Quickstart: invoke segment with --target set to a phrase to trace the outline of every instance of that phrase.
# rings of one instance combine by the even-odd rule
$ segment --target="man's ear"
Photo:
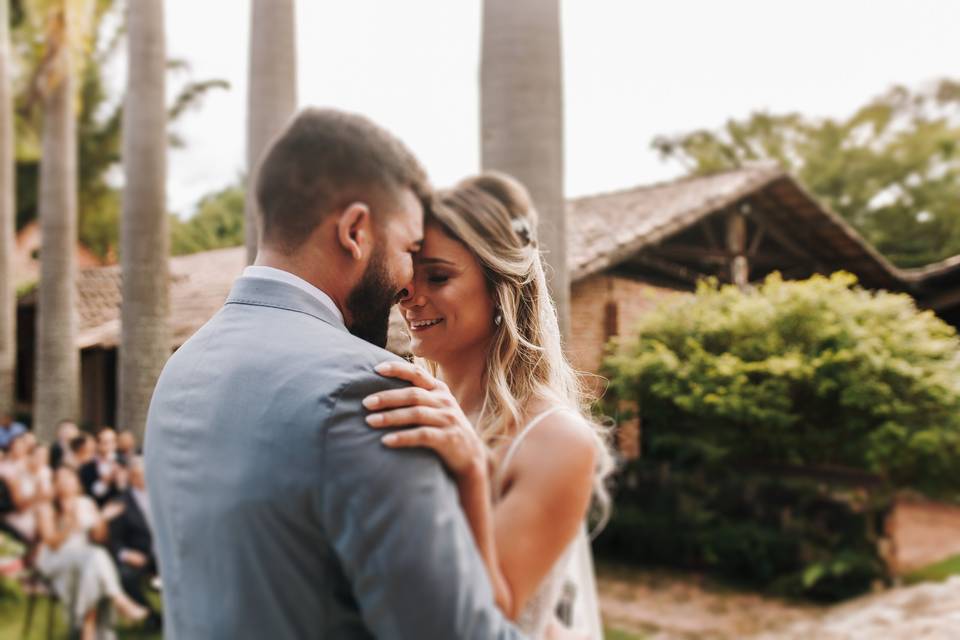
[[[366,204],[359,202],[353,202],[343,210],[337,225],[337,234],[338,240],[343,249],[352,255],[355,260],[362,260],[364,255],[370,250],[372,239],[372,220],[369,208]]]

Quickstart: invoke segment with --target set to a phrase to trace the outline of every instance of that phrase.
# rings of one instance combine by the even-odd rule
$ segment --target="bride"
[[[586,402],[576,375],[562,353],[557,318],[549,296],[541,257],[535,236],[537,217],[525,188],[503,174],[487,173],[467,180],[439,196],[425,227],[423,248],[415,259],[415,275],[400,303],[411,337],[411,350],[425,366],[387,362],[376,368],[380,374],[411,381],[412,387],[373,394],[365,399],[369,424],[376,428],[406,427],[383,435],[386,447],[427,447],[438,453],[457,482],[461,502],[491,580],[498,606],[533,638],[574,637],[602,638],[585,522],[592,495],[603,512],[610,503],[602,483],[613,465],[600,428],[587,417]]]

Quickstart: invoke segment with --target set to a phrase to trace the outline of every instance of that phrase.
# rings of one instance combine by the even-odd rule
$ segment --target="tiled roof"
[[[807,233],[806,243],[818,245],[814,249],[836,257],[835,268],[845,268],[845,263],[869,285],[906,289],[921,276],[894,268],[837,215],[819,205],[793,178],[771,165],[760,165],[704,176],[695,176],[654,185],[571,199],[567,204],[569,242],[568,253],[573,282],[616,265],[632,255],[753,194],[764,191],[786,203],[786,221],[794,225],[791,233]],[[174,346],[180,345],[220,309],[235,279],[245,266],[245,248],[236,247],[171,258],[171,326]],[[95,346],[112,347],[118,345],[120,333],[120,266],[81,269],[78,279],[81,348]],[[399,314],[392,316],[391,340],[405,342],[407,338]],[[405,344],[391,344],[397,352],[405,352]],[[20,302],[30,304],[31,295]]]
[[[567,204],[569,242],[568,251],[572,280],[577,279],[604,269],[647,245],[654,243],[681,228],[691,225],[704,216],[726,206],[784,174],[779,169],[768,166],[758,166],[705,176],[695,176],[653,185],[571,199]]]
[[[171,258],[170,321],[172,348],[180,346],[221,308],[234,282],[246,265],[246,249],[241,246]],[[78,311],[80,319],[78,345],[81,349],[94,347],[113,348],[120,343],[121,270],[118,265],[106,267],[83,269],[78,272]],[[402,318],[396,312],[391,318],[391,349],[399,353],[406,352],[409,339],[403,327]],[[21,304],[31,304],[35,297],[31,295],[21,299]]]
[[[245,247],[233,247],[171,258],[170,263],[171,286],[170,291],[170,324],[173,346],[179,346],[207,321],[223,304],[236,277],[240,275],[246,263]],[[117,264],[113,266],[80,270],[78,277],[78,311],[80,316],[79,347],[84,348],[95,346],[116,347],[120,341],[121,270]]]

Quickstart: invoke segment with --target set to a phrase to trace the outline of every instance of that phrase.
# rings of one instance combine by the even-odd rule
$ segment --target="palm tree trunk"
[[[245,232],[248,263],[252,263],[256,256],[259,239],[259,218],[254,191],[257,163],[272,138],[278,134],[296,109],[297,97],[295,10],[295,0],[252,0],[249,61],[247,132],[247,192],[245,212]]]
[[[11,52],[9,38],[9,4],[7,0],[0,0],[0,414],[12,413],[15,396],[16,326],[16,294],[12,264],[15,230],[15,173],[13,110],[13,100],[11,82]]]
[[[118,384],[118,427],[132,431],[142,440],[148,408],[157,379],[170,353],[169,312],[169,242],[165,189],[166,181],[167,117],[165,103],[165,48],[163,0],[138,0],[127,4],[128,50],[128,78],[123,120],[123,161],[125,177],[121,226],[122,322]]]
[[[538,235],[549,268],[551,290],[559,315],[561,331],[565,339],[569,337],[569,273],[567,264],[566,221],[564,201],[563,87],[562,76],[560,11],[559,0],[484,0],[483,11],[481,67],[481,163],[485,170],[499,170],[516,177],[528,188],[540,216]]]
[[[47,43],[55,48],[50,83],[43,100],[42,152],[38,204],[42,236],[37,328],[36,363],[36,378],[34,398],[34,430],[42,441],[53,442],[57,422],[62,419],[78,420],[79,416],[79,352],[77,346],[78,318],[76,314],[77,174],[77,148],[74,106],[74,74],[68,45]]]

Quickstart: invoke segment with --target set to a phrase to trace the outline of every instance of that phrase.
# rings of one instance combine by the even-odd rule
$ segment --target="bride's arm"
[[[491,501],[491,484],[485,456],[474,469],[457,476],[457,483],[460,501],[481,555],[483,559],[492,585],[497,606],[512,620],[516,619],[518,608],[505,575],[501,569],[501,564],[498,558],[497,552],[494,517],[494,508]]]
[[[505,472],[505,493],[497,503],[494,511],[495,541],[499,562],[515,600],[521,607],[532,595],[569,546],[582,526],[592,491],[596,448],[592,435],[578,418],[565,412],[558,412],[547,417],[525,437]]]
[[[376,428],[419,425],[413,429],[391,432],[383,437],[384,444],[391,447],[426,447],[436,451],[457,480],[461,503],[488,571],[498,605],[513,620],[574,537],[584,517],[591,492],[595,448],[592,438],[576,418],[563,412],[550,415],[529,435],[508,469],[505,496],[493,507],[487,450],[443,383],[411,365],[395,363],[379,373],[414,382],[414,387],[375,394],[363,402],[371,412],[367,423]]]
[[[413,429],[392,431],[381,438],[385,445],[392,448],[424,447],[434,449],[456,480],[460,501],[492,585],[497,606],[510,618],[514,619],[515,603],[497,557],[490,486],[488,450],[442,381],[437,380],[422,370],[407,363],[385,363],[376,368],[380,374],[410,381],[415,385],[404,389],[385,391],[369,396],[362,403],[371,412],[366,419],[373,428],[392,428],[416,425]]]

